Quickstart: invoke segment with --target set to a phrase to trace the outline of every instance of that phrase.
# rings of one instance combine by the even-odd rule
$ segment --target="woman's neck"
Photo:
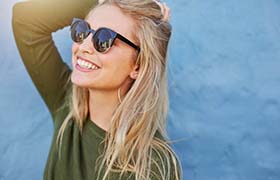
[[[113,113],[119,104],[118,95],[117,96],[117,91],[105,91],[89,90],[89,105],[90,119],[98,126],[106,131],[110,128],[111,120]]]

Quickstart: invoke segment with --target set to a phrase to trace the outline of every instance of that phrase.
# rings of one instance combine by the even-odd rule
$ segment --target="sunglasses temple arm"
[[[117,38],[121,40],[129,45],[138,51],[140,51],[140,48],[136,45],[130,41],[126,38],[119,34],[117,34]]]

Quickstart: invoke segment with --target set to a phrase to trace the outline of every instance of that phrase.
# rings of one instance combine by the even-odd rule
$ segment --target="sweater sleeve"
[[[71,72],[71,70],[63,61],[53,41],[51,33],[63,28],[71,23],[73,17],[84,18],[91,8],[96,4],[96,0],[33,0],[17,3],[13,6],[13,14],[12,23],[15,40],[22,59],[25,66],[33,82],[47,106],[53,117],[55,111],[63,104],[67,90],[71,86],[68,80]]]

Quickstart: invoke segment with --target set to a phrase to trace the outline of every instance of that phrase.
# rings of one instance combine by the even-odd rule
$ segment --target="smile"
[[[99,68],[95,65],[89,62],[79,59],[78,58],[77,63],[78,65],[83,68],[95,70]]]
[[[100,68],[101,67],[99,67],[95,64],[94,63],[87,60],[83,58],[78,56],[77,58],[77,62],[76,66],[78,70],[85,71],[85,70],[88,71],[96,70]]]

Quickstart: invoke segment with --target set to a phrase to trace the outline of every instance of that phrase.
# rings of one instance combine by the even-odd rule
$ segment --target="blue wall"
[[[180,0],[172,1],[167,1],[172,10],[173,33],[170,47],[169,72],[170,108],[168,129],[171,139],[176,140],[174,147],[182,163],[184,172],[184,180],[280,180],[280,51],[280,0],[247,0],[243,1],[229,0],[212,0],[206,1]],[[12,35],[11,24],[11,13],[12,5],[18,0],[0,0],[0,52],[1,56],[0,77],[0,180],[36,180],[41,179],[49,148],[52,132],[52,124],[49,113],[26,72],[20,58]],[[68,31],[65,29],[54,34],[57,45],[65,60],[70,61],[71,42],[68,36]]]

